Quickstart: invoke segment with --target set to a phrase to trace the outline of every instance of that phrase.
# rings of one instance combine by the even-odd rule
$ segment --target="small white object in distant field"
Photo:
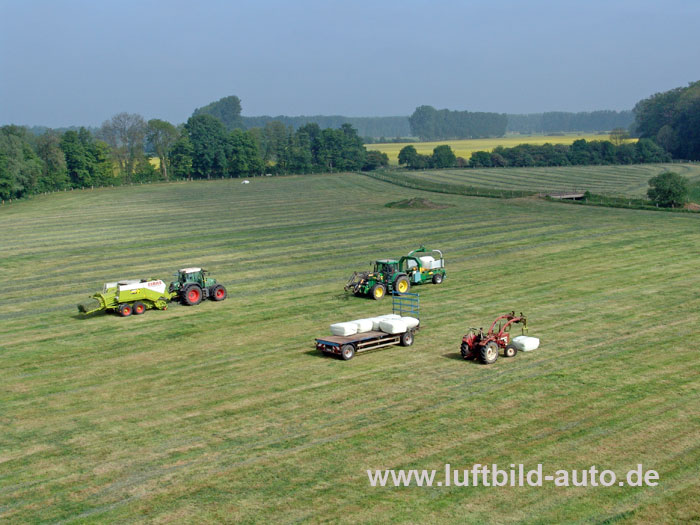
[[[358,331],[358,327],[356,323],[352,322],[342,322],[340,323],[331,324],[330,326],[331,334],[339,336],[347,336],[356,334]]]
[[[250,181],[246,179],[247,180],[244,180],[240,183],[243,184],[249,184],[250,182]]]
[[[412,329],[418,326],[420,321],[416,318],[408,316],[405,316],[400,319],[407,325],[407,329]]]
[[[540,341],[538,338],[521,335],[522,336],[517,336],[512,339],[512,342],[516,347],[519,351],[524,351],[526,352],[535,350],[539,347]]]
[[[390,334],[396,334],[405,333],[408,329],[406,323],[401,319],[383,319],[380,323],[379,327],[381,331]]]
[[[369,319],[365,318],[366,319],[358,319],[350,322],[355,324],[357,327],[357,333],[364,333],[373,330],[373,319]]]

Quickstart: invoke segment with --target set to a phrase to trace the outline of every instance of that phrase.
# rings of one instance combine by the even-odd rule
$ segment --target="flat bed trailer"
[[[356,353],[379,348],[396,345],[405,346],[412,346],[415,333],[420,328],[420,324],[414,328],[410,329],[404,333],[394,334],[390,334],[379,331],[371,331],[348,336],[331,336],[316,338],[316,349],[324,353],[338,355],[344,360],[352,359]]]

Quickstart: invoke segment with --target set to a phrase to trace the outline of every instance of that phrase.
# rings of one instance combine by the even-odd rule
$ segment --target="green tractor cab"
[[[206,276],[208,272],[202,268],[194,267],[180,269],[174,276],[178,279],[170,283],[168,290],[174,300],[179,300],[182,304],[190,306],[199,304],[203,300],[208,298],[217,301],[221,301],[227,298],[227,289],[222,285],[217,283],[216,279],[211,278]]]
[[[346,291],[350,291],[357,295],[369,296],[376,300],[380,300],[388,293],[395,293],[401,295],[409,292],[411,285],[428,283],[441,284],[446,276],[443,254],[440,250],[430,250],[422,246],[397,260],[393,259],[384,259],[376,260],[373,264],[373,270],[368,272],[354,272],[344,287]]]

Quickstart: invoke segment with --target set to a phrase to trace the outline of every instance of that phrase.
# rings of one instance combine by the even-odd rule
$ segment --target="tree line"
[[[137,114],[120,113],[114,116],[94,132],[84,128],[62,132],[48,129],[37,136],[22,126],[11,125],[0,127],[0,199],[5,200],[21,198],[32,194],[70,189],[176,179],[206,179],[214,177],[245,177],[267,173],[281,174],[368,170],[388,165],[388,157],[384,153],[366,150],[355,129],[347,123],[336,129],[322,129],[316,124],[308,124],[296,130],[279,122],[269,122],[263,128],[227,130],[220,119],[205,113],[193,115],[184,125],[177,126],[159,119],[147,121]]]
[[[658,145],[649,139],[641,139],[635,143],[622,143],[616,144],[610,141],[588,141],[579,138],[570,145],[556,144],[533,145],[523,144],[512,147],[499,146],[490,151],[474,151],[468,161],[455,156],[448,144],[435,147],[432,156],[418,154],[414,147],[410,145],[400,150],[398,158],[399,164],[411,169],[458,167],[485,168],[496,167],[534,167],[654,163],[667,162],[671,160],[671,155]]]
[[[637,103],[634,109],[636,120],[636,129],[641,137],[650,139],[661,146],[676,158],[687,160],[700,160],[700,81],[696,81],[685,87],[680,87],[661,93],[655,94]]]
[[[504,114],[479,112],[438,110],[430,106],[425,105],[417,108],[409,118],[409,122],[412,134],[423,140],[434,140],[498,137],[505,135],[508,117]]]

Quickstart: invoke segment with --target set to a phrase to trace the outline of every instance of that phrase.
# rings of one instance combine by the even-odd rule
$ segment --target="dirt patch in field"
[[[684,205],[684,208],[693,211],[700,211],[700,204],[689,202]]]
[[[454,205],[436,203],[424,198],[412,198],[388,203],[384,206],[392,208],[413,209],[442,209],[452,207]]]

